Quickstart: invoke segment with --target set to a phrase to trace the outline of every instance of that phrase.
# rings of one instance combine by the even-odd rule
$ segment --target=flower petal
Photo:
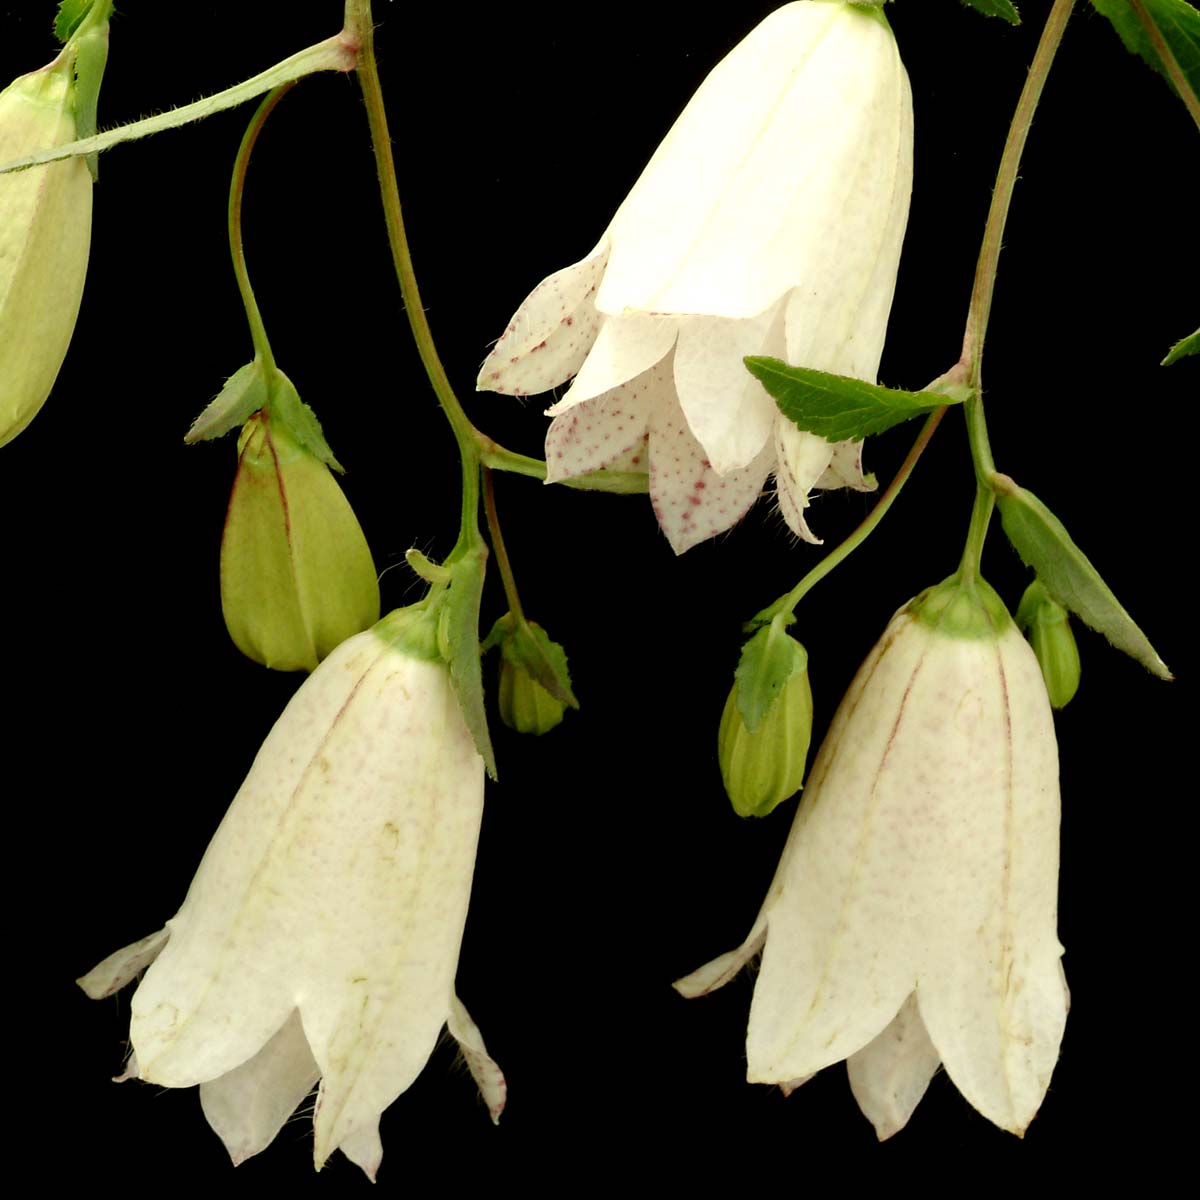
[[[673,398],[654,405],[650,418],[650,495],[658,521],[676,554],[681,554],[697,543],[725,531],[743,517],[758,497],[771,466],[769,446],[748,466],[722,475],[715,473]]]
[[[376,1182],[376,1177],[382,1158],[383,1151],[378,1121],[361,1127],[343,1139],[339,1148],[349,1159],[362,1169],[372,1183]],[[318,1168],[323,1164],[317,1163]]]
[[[919,672],[927,641],[920,637],[897,638],[898,618],[865,662],[843,701],[818,754],[772,888],[765,903],[767,937],[761,970],[756,982],[747,1037],[748,1079],[776,1084],[813,1073],[860,1050],[887,1026],[913,989],[924,931],[916,931],[912,918],[925,877],[913,878],[907,840],[913,837],[910,797],[895,787],[889,761],[894,739],[906,711],[905,698]]]
[[[946,843],[941,849],[940,896],[935,898],[938,937],[930,936],[917,990],[921,1016],[953,1082],[973,1106],[995,1124],[1020,1135],[1042,1103],[1059,1051],[1068,1005],[1056,931],[1059,821],[1058,762],[1052,715],[1035,655],[1014,627],[985,648],[992,657],[989,688],[975,687],[959,710],[961,757],[956,811],[945,813]]]
[[[746,370],[743,360],[747,355],[782,351],[781,306],[775,305],[754,317],[743,320],[697,317],[681,320],[674,362],[675,383],[681,409],[716,473],[723,474],[749,464],[760,453],[769,440],[779,410],[758,380]],[[775,325],[779,326],[775,339],[770,336]]]
[[[859,1107],[874,1127],[879,1140],[886,1140],[905,1127],[940,1064],[940,1058],[930,1039],[920,1018],[915,993],[908,997],[891,1023],[873,1040],[847,1060],[850,1085]]]
[[[705,995],[723,986],[736,976],[762,948],[766,933],[765,917],[760,916],[746,940],[737,948],[720,956],[689,974],[675,981],[673,986],[683,996],[690,999]]]
[[[809,494],[831,465],[835,448],[819,436],[801,430],[781,416],[776,421],[774,444],[776,460],[775,475],[779,508],[790,529],[803,540],[815,544],[823,543],[810,530],[804,518],[804,511],[809,505]]]
[[[547,431],[545,449],[548,484],[620,464],[627,470],[648,469],[646,447],[651,396],[661,394],[664,400],[673,400],[669,357],[623,385],[588,402],[575,406],[555,418]]]
[[[517,311],[506,330],[483,363],[477,378],[477,389],[518,396],[541,393],[562,384],[581,368],[602,321],[592,302],[608,258],[608,243],[603,240],[586,258],[551,275],[536,286]]]
[[[609,231],[613,252],[596,302],[602,313],[665,312],[745,318],[761,312],[795,286],[801,285],[821,299],[843,289],[847,269],[828,244],[831,225],[841,223],[855,185],[865,192],[861,204],[874,208],[889,201],[873,178],[861,189],[860,164],[881,150],[878,131],[895,99],[896,79],[904,73],[893,36],[880,23],[837,4],[787,4],[770,15],[710,73],[662,143],[613,220]]]
[[[459,999],[456,994],[452,1000],[448,1017],[449,1032],[456,1040],[472,1075],[489,1110],[493,1123],[498,1123],[507,1101],[507,1085],[503,1073],[487,1051],[480,1031]]]
[[[833,444],[833,454],[829,465],[813,486],[822,489],[829,489],[845,487],[857,491],[870,492],[876,490],[878,485],[874,475],[868,476],[864,475],[862,467],[862,455],[863,443],[859,441],[844,441]]]
[[[678,332],[678,322],[672,319],[649,316],[604,319],[594,344],[572,385],[563,398],[547,410],[547,415],[557,416],[584,402],[598,397],[632,380],[658,363],[670,353]]]
[[[119,990],[154,962],[166,944],[169,934],[169,929],[162,929],[142,939],[111,954],[89,972],[75,981],[91,999],[105,998]]]
[[[298,1013],[293,1011],[280,1029],[254,1057],[225,1075],[200,1084],[200,1102],[209,1124],[221,1139],[235,1166],[265,1149],[319,1080],[319,1070],[305,1039]]]

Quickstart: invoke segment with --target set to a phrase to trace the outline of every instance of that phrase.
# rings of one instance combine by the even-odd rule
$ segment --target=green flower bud
[[[0,445],[6,444],[24,429],[45,403],[67,352],[81,302],[90,248],[92,179],[84,159],[75,158],[0,175]],[[74,52],[68,48],[49,66],[16,79],[0,95],[0,163],[70,142],[76,139],[75,92],[73,77]]]
[[[718,755],[724,786],[735,810],[741,816],[764,816],[802,787],[812,728],[812,697],[807,668],[807,654],[802,645],[785,633],[781,615],[751,638],[745,645],[722,716],[718,739]]]
[[[564,716],[566,704],[554,697],[521,666],[504,655],[501,662],[498,700],[500,716],[505,725],[520,733],[544,734],[560,724]]]
[[[221,549],[221,596],[225,623],[238,649],[254,660],[278,670],[311,670],[342,641],[378,621],[380,606],[378,582],[372,557],[354,513],[327,466],[296,441],[283,423],[260,412],[247,421],[238,440],[239,462],[228,509]]]
[[[1052,707],[1059,709],[1065,707],[1076,694],[1081,676],[1080,657],[1066,609],[1051,597],[1041,582],[1035,579],[1025,591],[1017,612],[1017,623],[1031,644],[1040,667]]]

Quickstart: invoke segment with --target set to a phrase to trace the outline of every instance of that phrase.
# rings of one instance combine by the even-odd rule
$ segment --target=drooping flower
[[[899,612],[853,681],[818,755],[777,873],[750,935],[742,945],[675,984],[686,997],[719,988],[762,949],[747,1035],[748,1079],[792,1088],[829,1065],[845,1060],[856,1099],[882,1139],[904,1127],[940,1063],[968,1102],[995,1124],[1019,1135],[1032,1120],[1045,1094],[1059,1050],[1069,1004],[1056,929],[1060,801],[1056,742],[1051,711],[1038,663],[994,592],[981,583],[972,590],[951,579]]]
[[[423,1069],[444,1025],[455,1038],[495,1120],[505,1104],[505,1081],[454,989],[482,810],[485,769],[463,720],[445,665],[437,658],[435,629],[406,609],[341,645],[302,686],[267,738],[199,867],[183,905],[164,930],[116,953],[79,981],[94,999],[110,994],[151,963],[131,1002],[131,1059],[126,1075],[166,1087],[199,1086],[204,1113],[237,1163],[265,1148],[319,1078],[313,1157],[318,1168],[339,1148],[373,1179],[381,1158],[378,1117]]]
[[[811,487],[864,487],[859,444],[830,444],[782,420],[768,394],[742,365],[746,355],[770,354],[796,364],[874,381],[878,369],[908,211],[912,165],[912,93],[891,32],[881,13],[834,0],[796,0],[770,15],[712,71],[671,129],[595,248],[581,261],[543,280],[523,303],[480,370],[478,388],[517,396],[542,392],[575,378],[567,393],[547,411],[554,418],[545,440],[549,482],[603,469],[648,471],[652,502],[661,527],[677,553],[730,527],[747,512],[774,471],[781,513],[798,536],[816,542],[803,516]]]
[[[83,158],[73,158],[0,176],[0,447],[16,437],[38,413],[51,391],[67,351],[81,303],[89,255],[92,205],[92,178]],[[76,140],[74,49],[69,45],[52,64],[14,80],[0,95],[0,163]]]

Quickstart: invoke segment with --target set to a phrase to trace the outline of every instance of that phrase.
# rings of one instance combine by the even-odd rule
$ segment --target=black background
[[[985,367],[995,460],[1062,517],[1181,680],[1166,686],[1082,630],[1083,689],[1059,719],[1064,809],[1060,928],[1074,1008],[1044,1109],[1022,1142],[989,1126],[939,1075],[906,1131],[880,1148],[834,1067],[789,1098],[743,1080],[750,975],[706,999],[684,1003],[669,981],[741,941],[770,880],[795,804],[760,822],[739,822],[722,796],[714,732],[740,644],[739,624],[818,561],[764,501],[734,532],[674,559],[644,499],[581,494],[509,476],[497,480],[502,516],[527,610],[568,648],[583,711],[538,742],[493,726],[502,782],[490,789],[458,988],[510,1082],[510,1107],[495,1130],[446,1045],[384,1118],[381,1188],[463,1188],[492,1181],[520,1191],[573,1193],[622,1181],[806,1188],[870,1179],[1041,1179],[1081,1157],[1155,1178],[1184,1126],[1172,1093],[1192,1049],[1186,967],[1192,956],[1189,703],[1194,544],[1184,500],[1191,448],[1180,427],[1197,392],[1197,360],[1159,368],[1166,346],[1196,325],[1197,245],[1181,232],[1197,177],[1197,132],[1163,83],[1124,51],[1105,22],[1082,4],[1052,73],[1030,141],[1006,238]],[[181,438],[191,419],[251,352],[224,240],[228,174],[250,107],[103,156],[88,284],[72,348],[46,409],[3,454],[6,802],[10,864],[9,1094],[26,1115],[11,1151],[64,1187],[99,1182],[140,1195],[211,1180],[236,1192],[294,1180],[326,1191],[364,1186],[340,1155],[312,1181],[308,1121],[292,1121],[269,1150],[234,1173],[192,1094],[107,1082],[121,1064],[129,996],[91,1004],[70,981],[112,950],[160,926],[177,906],[211,832],[299,677],[273,675],[240,658],[223,631],[216,578],[220,528],[235,461],[234,440],[189,449]],[[775,5],[746,2],[707,15],[692,4],[611,1],[603,5],[377,5],[377,42],[417,271],[440,352],[473,420],[512,448],[539,453],[542,404],[472,394],[475,368],[531,285],[587,251],[706,70]],[[361,102],[353,78],[327,75],[302,82],[269,120],[250,170],[245,213],[249,265],[278,361],[321,417],[383,577],[385,610],[418,595],[403,551],[445,554],[458,527],[455,449],[413,351],[390,267]],[[1027,0],[1019,30],[945,0],[903,0],[888,9],[914,83],[917,182],[881,379],[919,388],[956,358],[975,257],[1005,130],[1049,5]],[[969,513],[972,483],[961,419],[949,418],[880,532],[801,605],[797,633],[809,647],[820,734],[859,661],[900,603],[954,569]],[[227,86],[337,29],[339,4],[212,3],[195,7],[126,0],[115,20],[100,123],[111,126]],[[6,6],[0,50],[5,78],[52,57],[49,2]],[[810,521],[831,547],[865,515],[871,499],[835,492],[817,500]],[[988,576],[1014,606],[1026,574],[996,530],[984,562]],[[889,479],[916,430],[905,426],[868,444],[867,466]],[[491,578],[484,623],[504,607]]]

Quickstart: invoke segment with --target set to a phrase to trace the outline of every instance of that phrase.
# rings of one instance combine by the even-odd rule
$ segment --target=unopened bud
[[[784,632],[783,617],[776,617],[770,626],[759,631],[746,644],[721,719],[718,741],[718,757],[725,789],[736,812],[742,816],[764,816],[802,787],[812,728],[812,697],[807,668],[807,654],[802,645]]]
[[[1026,589],[1019,606],[1016,621],[1032,646],[1040,667],[1052,708],[1064,708],[1076,694],[1081,679],[1081,663],[1067,610],[1053,599],[1040,581],[1036,580]]]
[[[498,700],[500,716],[504,724],[518,732],[542,735],[561,723],[567,705],[554,697],[522,667],[503,656],[501,663]]]
[[[520,733],[544,734],[560,724],[567,706],[578,707],[572,691],[566,655],[561,646],[550,639],[539,624],[514,617],[511,613],[499,618],[483,645],[483,651],[498,646],[501,654],[498,702],[501,719],[509,727]]]
[[[295,440],[284,425],[263,413],[252,416],[239,437],[239,463],[227,514],[221,550],[221,597],[226,625],[238,649],[254,660],[278,670],[311,670],[341,642],[379,619],[379,589],[373,560],[356,517],[328,467]]]

